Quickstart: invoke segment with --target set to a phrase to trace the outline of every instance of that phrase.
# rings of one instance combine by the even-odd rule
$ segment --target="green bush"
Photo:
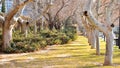
[[[40,48],[44,49],[47,45],[46,40],[42,40],[41,42],[40,40]]]
[[[54,45],[54,38],[46,38],[46,41],[47,45]]]
[[[3,52],[8,53],[22,53],[25,52],[23,53],[27,52],[31,52],[36,51],[40,49],[40,44],[38,43],[33,43],[29,45],[25,44],[21,42],[17,42],[19,43],[16,43],[16,45],[13,43],[11,43],[11,47],[8,48]]]
[[[54,42],[54,44],[58,44],[57,45],[62,43],[62,40],[58,39],[55,39]]]
[[[66,27],[62,30],[56,31],[58,30],[51,30],[53,31],[47,30],[43,30],[39,32],[35,35],[31,32],[32,33],[29,33],[27,38],[23,36],[25,35],[23,34],[22,34],[18,31],[14,32],[13,35],[13,41],[11,43],[11,47],[6,49],[4,52],[7,53],[16,53],[31,52],[36,51],[42,49],[43,49],[48,45],[56,45],[54,44],[58,45],[61,44],[65,44],[71,41],[76,39],[77,38],[76,29],[76,28],[72,26],[68,26]]]

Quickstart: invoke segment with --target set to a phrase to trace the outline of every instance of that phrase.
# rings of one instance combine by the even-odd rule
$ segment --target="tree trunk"
[[[100,50],[99,37],[99,31],[95,29],[96,42],[96,55],[100,55]],[[97,0],[96,10],[97,14],[96,12],[97,17],[96,15],[97,21],[99,17],[99,12],[100,4],[100,0]]]
[[[2,32],[3,38],[3,48],[2,46],[3,50],[3,51],[12,46],[10,46],[10,42],[12,39],[12,28],[7,28],[3,27],[3,34]]]
[[[91,39],[90,37],[91,41],[91,49],[95,49],[96,47],[96,41],[95,30],[93,29],[91,29],[91,37],[90,35]]]
[[[28,26],[26,26],[25,35],[26,38],[28,35]]]
[[[106,34],[106,51],[105,56],[104,65],[112,65],[112,61],[113,53],[113,36],[112,32],[108,32],[110,33]]]
[[[103,33],[103,38],[105,42],[106,40],[106,38],[104,34]]]
[[[91,37],[91,31],[90,26],[87,21],[86,18],[81,16],[81,19],[84,26],[86,33],[86,37],[87,35],[89,45],[91,45],[91,40],[90,35]]]
[[[120,48],[120,6],[119,8],[119,33],[118,42],[119,50]]]
[[[11,21],[15,15],[19,10],[20,9],[21,9],[28,3],[32,1],[33,0],[25,0],[24,2],[20,4],[14,5],[10,12],[9,11],[5,17],[5,20],[3,26],[3,33],[2,31],[3,39],[2,37],[3,44],[3,48],[2,46],[3,50],[3,51],[10,47],[10,42],[12,38],[12,34],[13,24],[12,26]]]
[[[45,29],[44,28],[44,23],[42,19],[41,26],[41,30]],[[40,28],[40,27],[39,26],[39,28]]]
[[[38,33],[37,32],[37,29],[36,20],[34,23],[34,34]]]
[[[89,45],[91,45],[91,36],[90,38],[91,34],[90,31],[85,31],[87,32],[87,36]]]
[[[110,23],[111,23],[110,18],[105,20],[107,21],[107,23],[106,25],[103,24],[96,19],[93,15],[92,10],[91,12],[91,8],[93,1],[94,0],[88,0],[88,1],[85,7],[84,15],[92,25],[96,27],[96,29],[97,29],[105,34],[106,38],[106,54],[105,52],[106,55],[105,56],[104,65],[112,65],[113,49],[113,40],[112,29],[110,25],[111,24],[107,24]],[[108,18],[109,14],[105,17]],[[111,2],[110,4],[112,4]],[[110,13],[110,12],[109,11],[109,13]]]
[[[96,40],[96,55],[100,55],[100,51],[99,38],[99,31],[97,30],[95,30],[96,34],[95,32]]]
[[[49,24],[49,28],[51,31],[54,27],[54,24],[55,23],[51,22]]]
[[[26,24],[22,23],[21,26],[21,33],[23,33],[23,35],[26,31]]]

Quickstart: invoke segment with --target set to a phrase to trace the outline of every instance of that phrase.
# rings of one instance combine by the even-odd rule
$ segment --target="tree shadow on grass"
[[[89,45],[81,44],[65,44],[69,47],[70,46],[74,47],[83,46],[87,46]]]
[[[75,68],[97,68],[101,66],[93,65],[94,66],[90,65],[89,66],[85,66],[77,67]]]
[[[120,56],[120,54],[116,54],[118,55],[114,55],[114,58],[119,58]]]
[[[100,53],[99,57],[100,56],[104,56],[106,54],[104,53]],[[99,56],[95,54],[97,53],[90,53],[90,55],[94,55]]]
[[[87,49],[85,48],[81,48],[77,47],[79,48],[67,48],[66,50],[76,50]],[[54,48],[49,50],[53,51],[56,50],[54,51],[60,50],[64,50],[66,49],[54,49]]]

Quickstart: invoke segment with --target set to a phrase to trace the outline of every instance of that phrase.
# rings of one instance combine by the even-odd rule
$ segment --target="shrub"
[[[7,50],[3,51],[6,53],[14,53],[14,49],[9,47],[5,49]]]
[[[22,34],[18,31],[17,30],[14,34],[13,32],[13,41],[11,43],[11,48],[7,48],[5,51],[5,53],[18,53],[27,52],[31,52],[36,51],[42,48],[43,50],[47,45],[51,45],[58,44],[56,45],[61,44],[65,44],[71,41],[76,39],[77,35],[76,34],[76,28],[72,26],[67,26],[67,28],[65,28],[62,30],[56,31],[58,30],[51,30],[53,31],[47,30],[43,30],[39,32],[39,33],[35,35],[32,33],[29,34],[27,38],[25,38],[23,34]]]
[[[47,45],[54,45],[54,38],[46,38],[46,41]]]
[[[63,42],[59,39],[55,39],[54,42],[54,44],[61,44]]]
[[[41,42],[40,40],[40,48],[44,49],[47,45],[46,40],[42,40]]]
[[[40,47],[39,43],[33,43],[29,45],[27,44],[21,43],[23,42],[18,42],[17,44],[16,42],[16,46],[14,43],[11,43],[11,47],[8,48],[3,52],[8,53],[22,53],[25,52],[23,53],[27,52],[31,52],[36,51],[40,49]]]

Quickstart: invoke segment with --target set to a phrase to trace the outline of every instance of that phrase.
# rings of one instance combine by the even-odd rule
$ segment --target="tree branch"
[[[106,29],[107,29],[105,25],[98,21],[93,15],[91,11],[91,5],[93,0],[88,0],[88,2],[85,7],[84,15],[89,22],[99,30],[103,32],[104,33],[108,32],[107,31]],[[89,6],[89,7],[88,8],[88,6]]]
[[[23,2],[24,3],[19,4],[12,9],[5,17],[5,18],[7,21],[11,21],[11,20],[15,14],[19,11],[19,9],[23,8],[26,4],[32,1],[33,0],[27,0]],[[10,25],[10,23],[8,23],[6,24]]]
[[[67,2],[64,2],[64,0],[62,0],[62,4],[61,8],[57,11],[54,17],[54,20],[58,15],[59,13],[64,7],[69,6],[65,4],[67,3],[71,0],[67,0]]]
[[[115,19],[114,19],[113,23],[114,23],[118,20],[120,16],[119,16]]]

